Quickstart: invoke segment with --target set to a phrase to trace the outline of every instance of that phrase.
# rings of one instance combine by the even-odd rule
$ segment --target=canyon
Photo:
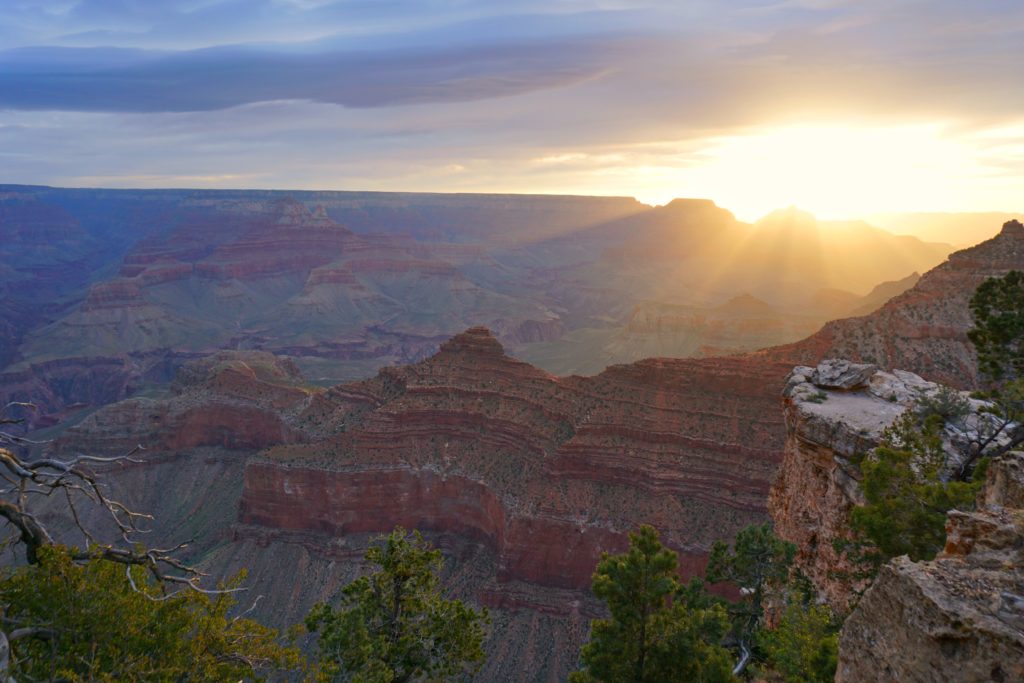
[[[557,377],[508,356],[490,331],[476,326],[444,343],[436,354],[414,365],[383,369],[371,379],[325,389],[306,383],[292,363],[265,352],[223,352],[184,365],[164,398],[132,398],[101,409],[65,431],[53,448],[112,455],[143,444],[146,464],[107,473],[120,496],[160,519],[153,542],[185,534],[194,539],[192,553],[220,574],[247,566],[253,587],[265,596],[257,614],[279,625],[300,619],[315,601],[329,598],[342,582],[359,571],[362,551],[373,537],[396,526],[420,529],[449,556],[447,584],[454,593],[493,609],[496,621],[488,646],[491,656],[479,680],[561,680],[573,665],[589,619],[601,612],[587,588],[600,553],[625,550],[628,532],[643,522],[658,525],[667,544],[680,554],[684,575],[701,573],[711,543],[765,518],[765,498],[782,446],[776,383],[780,367],[749,367],[743,359],[651,360],[612,368],[594,377]],[[540,632],[558,646],[534,641]],[[535,650],[530,658],[508,653]]]
[[[436,351],[440,343],[472,325],[487,325],[513,354],[558,375],[598,373],[607,366],[653,356],[706,357],[798,341],[830,319],[876,307],[947,256],[952,247],[899,236],[862,224],[821,223],[797,210],[785,210],[748,225],[707,200],[676,200],[663,207],[648,207],[628,198],[390,193],[151,190],[84,190],[0,185],[0,400],[29,400],[40,408],[31,417],[39,427],[167,383],[181,363],[222,349],[267,350],[293,359],[307,376],[323,386],[372,376],[380,367],[416,362]]]
[[[843,531],[838,521],[855,499],[848,472],[822,445],[828,435],[852,452],[867,447],[884,424],[877,420],[840,431],[822,428],[817,439],[797,439],[783,418],[796,416],[794,397],[822,391],[818,383],[875,373],[869,416],[880,406],[891,417],[916,387],[933,386],[906,373],[862,364],[819,365],[843,330],[878,324],[875,317],[933,320],[949,311],[938,287],[965,287],[1018,262],[1024,231],[1009,223],[994,240],[958,254],[868,317],[839,323],[798,345],[718,358],[648,359],[610,367],[595,376],[558,376],[507,355],[493,332],[475,326],[441,344],[437,352],[414,364],[380,369],[372,378],[326,387],[307,381],[295,361],[263,351],[222,351],[181,365],[167,391],[116,402],[63,429],[54,448],[114,455],[143,443],[146,464],[108,473],[126,500],[160,519],[154,540],[194,538],[193,555],[223,576],[245,567],[262,599],[257,614],[277,625],[292,623],[362,570],[361,554],[373,537],[397,525],[420,528],[446,554],[445,583],[452,594],[492,608],[496,619],[487,647],[491,657],[479,680],[560,680],[572,668],[589,619],[601,612],[586,587],[600,553],[622,551],[629,531],[642,522],[657,525],[667,545],[680,554],[684,576],[701,572],[710,544],[776,512],[776,524],[812,557]],[[855,399],[841,383],[832,388],[837,400],[801,402],[800,407],[857,414]],[[967,349],[962,315],[948,321],[950,356]],[[778,475],[776,490],[803,491],[786,497],[818,508],[780,511],[780,494],[768,491]],[[790,374],[797,359],[818,353],[813,366]],[[786,460],[791,450],[803,454],[799,468]],[[827,572],[826,564],[811,562],[807,573]]]
[[[54,450],[114,455],[144,445],[144,462],[104,473],[127,504],[155,515],[154,543],[194,538],[189,556],[222,577],[246,567],[259,603],[253,614],[279,626],[293,623],[362,570],[362,553],[373,537],[398,525],[420,528],[446,554],[444,584],[452,594],[494,609],[488,661],[478,680],[562,680],[573,666],[589,620],[601,610],[586,588],[601,552],[619,552],[638,523],[655,524],[689,576],[701,572],[709,547],[781,506],[771,482],[801,482],[822,509],[786,512],[776,522],[809,548],[828,544],[831,504],[853,490],[828,453],[788,431],[779,399],[785,391],[789,420],[824,358],[846,357],[889,375],[888,390],[917,383],[894,368],[967,388],[977,382],[976,362],[966,337],[969,295],[984,278],[1024,267],[1024,226],[1013,220],[986,243],[956,253],[936,268],[889,264],[891,284],[880,285],[881,269],[861,279],[861,297],[835,294],[833,277],[806,253],[807,280],[786,286],[753,259],[718,278],[687,279],[680,272],[721,247],[694,228],[715,224],[753,236],[802,234],[816,227],[792,211],[746,227],[709,202],[677,202],[648,212],[624,199],[589,205],[587,230],[570,220],[584,200],[507,199],[517,212],[539,212],[551,220],[528,247],[506,235],[483,246],[474,232],[444,228],[457,197],[412,197],[422,204],[401,210],[401,197],[292,197],[269,193],[182,193],[136,196],[136,216],[162,206],[168,222],[120,245],[120,257],[98,266],[86,235],[64,232],[82,254],[68,269],[89,286],[79,293],[69,285],[47,306],[33,306],[29,288],[7,281],[22,320],[0,383],[5,400],[30,397],[43,408],[35,424]],[[809,291],[824,310],[870,311],[864,316],[831,322],[801,341],[732,355],[713,355],[805,334],[814,326],[745,291]],[[608,350],[620,332],[703,357],[634,359],[638,341]],[[395,231],[359,232],[393,210],[439,242],[410,238]],[[558,373],[518,359],[538,350],[551,361],[595,368],[590,376]],[[784,459],[788,443],[826,473],[810,476]],[[593,348],[575,346],[578,335],[601,329]],[[474,197],[461,207],[500,207],[499,199]],[[857,449],[868,445],[860,426],[847,435]],[[639,238],[627,248],[617,241],[625,225]],[[560,339],[587,358],[551,348]],[[690,301],[673,300],[672,288],[689,289]],[[825,530],[806,531],[811,517]]]

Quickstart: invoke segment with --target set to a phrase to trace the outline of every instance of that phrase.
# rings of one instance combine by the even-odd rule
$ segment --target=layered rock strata
[[[935,682],[1007,682],[1024,680],[1024,453],[1013,452],[991,462],[976,512],[951,511],[948,517],[946,549],[933,561],[916,563],[903,556],[885,565],[841,630],[837,683],[868,681]]]
[[[600,552],[624,549],[627,532],[644,522],[656,524],[682,556],[687,572],[698,571],[709,543],[764,515],[763,499],[779,453],[770,438],[775,423],[768,404],[758,416],[747,376],[730,378],[721,367],[702,369],[698,363],[655,361],[612,368],[596,378],[557,378],[507,356],[488,331],[476,327],[445,344],[437,355],[417,365],[383,371],[373,380],[332,389],[318,398],[296,419],[313,436],[310,443],[273,448],[247,467],[240,517],[244,523],[276,528],[314,530],[334,535],[385,530],[400,524],[468,535],[487,543],[498,555],[499,577],[567,588],[586,588]],[[719,400],[698,410],[695,404],[710,394]]]
[[[487,648],[493,653],[481,680],[563,680],[586,633],[586,622],[600,611],[587,589],[600,553],[625,550],[628,533],[644,522],[658,526],[666,543],[680,553],[684,576],[701,572],[710,544],[764,518],[767,489],[781,453],[780,368],[739,358],[688,361],[654,360],[610,368],[599,376],[559,378],[508,356],[489,331],[476,327],[448,341],[436,355],[414,365],[384,369],[371,379],[323,390],[306,386],[291,365],[267,354],[227,352],[184,366],[166,398],[130,399],[100,410],[66,433],[57,448],[117,454],[142,441],[149,463],[112,474],[136,508],[164,513],[158,532],[162,538],[192,530],[200,556],[220,569],[250,566],[253,585],[267,595],[264,618],[298,620],[314,601],[328,599],[341,582],[358,573],[367,540],[398,525],[422,529],[447,555],[446,584],[454,594],[495,608],[495,630]],[[280,559],[302,557],[302,579]],[[220,494],[211,497],[204,472],[217,477]]]

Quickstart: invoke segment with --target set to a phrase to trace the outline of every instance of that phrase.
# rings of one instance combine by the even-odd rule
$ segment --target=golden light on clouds
[[[815,123],[762,128],[740,134],[686,141],[673,152],[671,143],[640,146],[616,153],[583,154],[567,152],[534,160],[540,166],[568,165],[587,176],[592,187],[578,187],[581,192],[632,194],[645,203],[663,204],[677,197],[709,197],[744,220],[754,220],[778,208],[794,204],[825,219],[862,218],[873,213],[909,211],[968,211],[983,208],[1013,210],[1024,204],[1024,125],[960,132],[948,125],[937,123],[872,126]]]

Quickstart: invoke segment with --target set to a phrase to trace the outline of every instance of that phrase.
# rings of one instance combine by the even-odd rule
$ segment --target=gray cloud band
[[[587,40],[528,42],[502,45],[367,52],[281,52],[245,47],[226,47],[168,53],[144,50],[91,48],[30,48],[0,53],[0,107],[18,109],[125,112],[176,112],[217,110],[250,103],[281,100],[307,100],[359,108],[421,103],[471,101],[519,94],[576,83],[596,77],[606,69],[602,42]]]

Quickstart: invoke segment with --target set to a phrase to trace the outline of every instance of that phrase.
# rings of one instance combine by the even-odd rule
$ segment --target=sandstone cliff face
[[[416,365],[389,370],[366,382],[336,388],[317,398],[296,421],[316,437],[308,444],[274,448],[247,468],[240,518],[243,522],[273,528],[316,530],[333,535],[387,530],[398,524],[469,535],[485,542],[497,553],[499,579],[526,581],[554,587],[586,588],[600,552],[624,549],[628,531],[645,522],[656,524],[682,556],[688,573],[699,569],[710,543],[763,516],[765,495],[780,447],[770,438],[777,421],[768,403],[759,412],[761,384],[772,384],[771,371],[750,378],[741,362],[735,362],[738,377],[696,362],[653,361],[613,368],[595,378],[560,379],[507,356],[488,331],[476,327],[443,345],[438,354]]]
[[[919,399],[937,393],[940,386],[905,371],[882,372],[872,365],[829,359],[812,368],[799,366],[790,373],[783,394],[787,437],[784,457],[769,497],[769,507],[778,535],[798,545],[796,564],[815,585],[820,595],[841,613],[849,610],[864,583],[848,578],[852,567],[834,544],[850,540],[849,515],[852,508],[863,502],[855,460],[877,447],[884,431],[906,410],[915,409]],[[977,412],[983,403],[971,400],[974,411],[961,425],[948,425],[942,435],[953,458],[957,452],[950,446],[984,417]]]
[[[1024,453],[1010,453],[991,463],[976,513],[951,512],[948,517],[946,549],[934,561],[915,563],[903,556],[886,565],[844,625],[840,637],[837,682],[883,681],[942,682],[1024,681],[1024,479]]]

